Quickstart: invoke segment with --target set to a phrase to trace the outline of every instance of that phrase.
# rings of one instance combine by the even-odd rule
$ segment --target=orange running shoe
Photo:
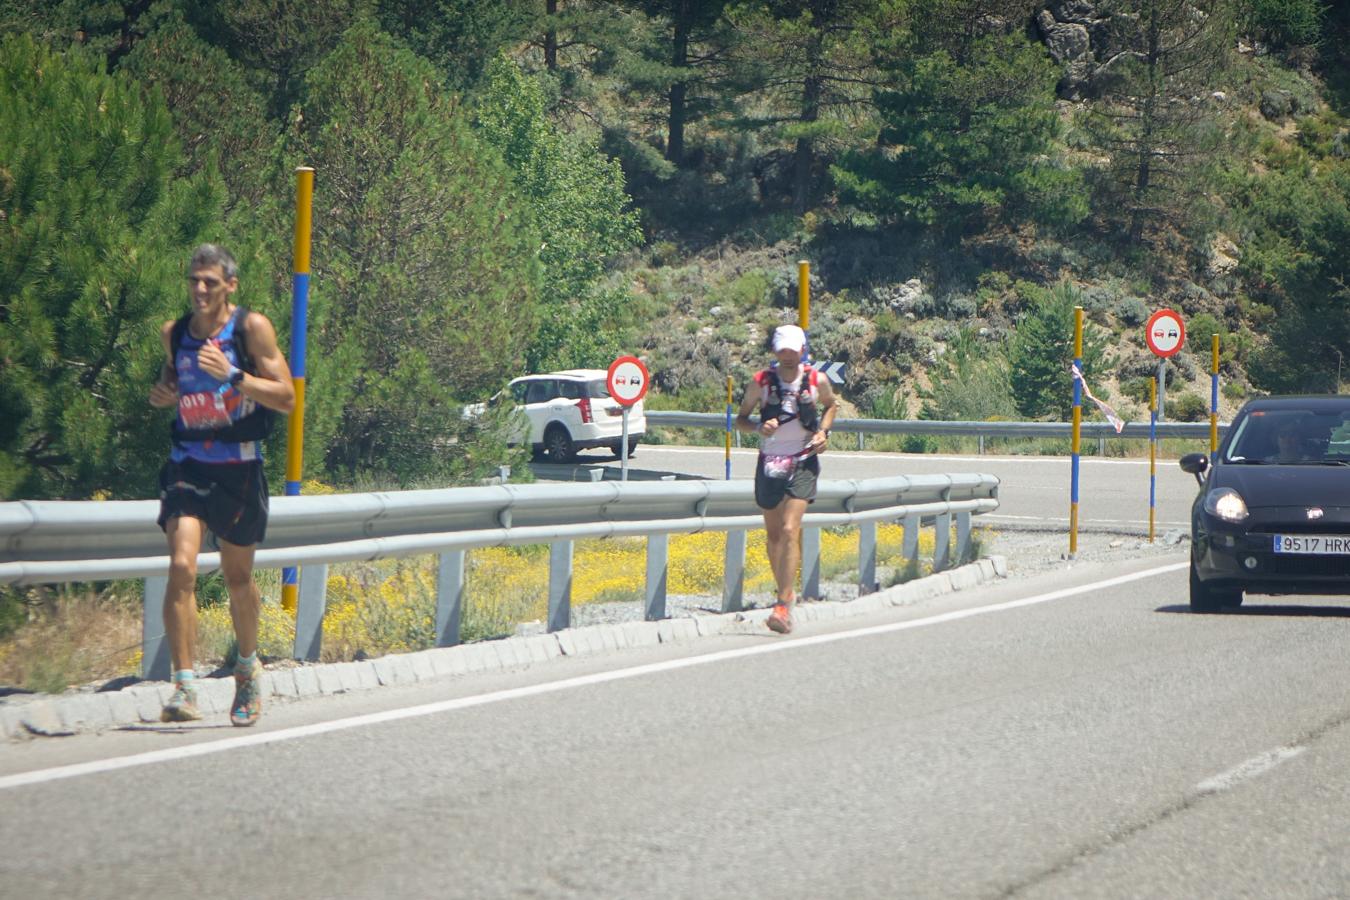
[[[766,622],[768,628],[780,634],[789,634],[793,628],[789,604],[780,601],[773,608]]]

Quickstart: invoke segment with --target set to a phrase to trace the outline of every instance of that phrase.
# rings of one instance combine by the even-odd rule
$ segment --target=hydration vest
[[[778,374],[776,365],[764,370],[757,376],[757,380],[762,386],[767,384],[768,396],[761,409],[761,421],[777,418],[781,423],[796,418],[807,432],[813,433],[819,429],[820,418],[818,409],[811,392],[817,386],[819,374],[814,368],[804,363],[799,365],[802,371],[802,387],[797,394],[797,413],[788,415],[785,421],[783,414],[783,383]]]
[[[229,443],[240,443],[260,441],[270,435],[275,412],[256,402],[254,410],[225,428],[213,429],[189,429],[182,426],[177,416],[170,427],[174,442],[200,442],[211,441]],[[256,363],[248,351],[243,326],[250,311],[247,307],[239,305],[232,314],[233,324],[231,343],[239,368],[249,374],[257,376]],[[193,314],[188,313],[176,320],[171,331],[171,351],[176,367],[178,354]]]

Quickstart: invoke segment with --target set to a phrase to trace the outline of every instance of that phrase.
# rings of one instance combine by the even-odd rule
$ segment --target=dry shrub
[[[15,685],[25,690],[57,694],[70,686],[107,678],[139,674],[141,634],[141,609],[119,600],[90,592],[75,594],[48,592],[44,602],[32,606],[29,620],[0,649],[0,684]]]

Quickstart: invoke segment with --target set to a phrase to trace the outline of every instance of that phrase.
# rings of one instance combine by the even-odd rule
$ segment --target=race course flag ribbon
[[[1112,425],[1118,434],[1122,431],[1125,423],[1111,407],[1094,396],[1090,390],[1077,364],[1071,364],[1072,377],[1081,383],[1084,395],[1095,404]]]

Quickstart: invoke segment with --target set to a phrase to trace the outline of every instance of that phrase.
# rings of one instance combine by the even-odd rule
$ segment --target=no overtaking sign
[[[635,356],[623,356],[615,360],[608,369],[607,385],[611,398],[626,407],[633,405],[643,398],[648,388],[649,374],[642,362]]]
[[[1162,358],[1167,358],[1179,352],[1185,342],[1185,328],[1181,316],[1173,310],[1164,308],[1157,311],[1151,316],[1146,325],[1146,342],[1150,350],[1156,355]]]

